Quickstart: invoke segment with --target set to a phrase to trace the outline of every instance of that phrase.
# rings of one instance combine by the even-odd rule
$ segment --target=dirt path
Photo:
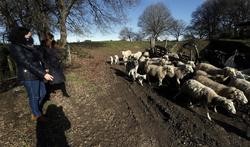
[[[59,91],[51,95],[51,100],[46,103],[44,108],[44,112],[49,119],[49,123],[35,123],[30,120],[30,114],[25,92],[22,88],[18,93],[11,90],[5,93],[0,94],[0,146],[8,147],[17,146],[61,146],[59,147],[68,146],[96,146],[100,147],[121,146],[136,146],[145,147],[186,146],[250,146],[250,141],[246,139],[245,133],[246,123],[239,117],[233,117],[225,115],[210,113],[214,121],[208,121],[201,108],[196,108],[192,110],[183,107],[170,99],[174,94],[171,87],[159,88],[145,84],[144,88],[135,83],[131,83],[124,72],[124,67],[121,65],[110,65],[105,62],[107,55],[99,51],[91,51],[90,53],[95,58],[81,59],[74,56],[74,65],[66,70],[67,80],[67,87],[71,97],[69,98],[64,98]]]

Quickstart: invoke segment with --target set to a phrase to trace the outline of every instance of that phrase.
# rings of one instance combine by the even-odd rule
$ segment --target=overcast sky
[[[112,40],[119,40],[119,32],[124,26],[131,27],[135,33],[136,32],[140,29],[137,26],[138,19],[141,14],[142,14],[146,7],[152,4],[154,4],[158,2],[163,2],[165,5],[170,11],[172,15],[175,19],[180,19],[184,20],[187,24],[189,24],[191,19],[191,15],[193,11],[205,1],[203,0],[141,0],[141,2],[137,6],[132,8],[128,10],[128,23],[121,26],[114,26],[112,30],[108,33],[102,34],[104,33],[101,33],[97,30],[93,31],[93,33],[88,36],[82,36],[70,34],[69,33],[68,40],[70,42],[82,41],[87,40],[97,41]],[[57,34],[55,37],[57,40],[59,37]]]

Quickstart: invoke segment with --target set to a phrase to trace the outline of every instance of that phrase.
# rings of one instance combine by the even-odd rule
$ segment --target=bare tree
[[[140,32],[136,32],[134,37],[135,41],[141,41],[145,38],[145,34],[144,33],[139,31]]]
[[[0,0],[0,19],[3,20],[5,27],[8,28],[15,26],[20,25],[27,27],[32,28],[38,32],[54,30],[59,30],[60,34],[60,44],[63,48],[66,43],[68,30],[69,31],[80,33],[91,32],[91,26],[96,25],[100,30],[105,30],[109,29],[111,25],[121,24],[126,21],[126,14],[124,10],[129,7],[135,5],[140,0],[102,0],[104,1],[96,0],[39,0],[41,1],[33,0]]]
[[[0,2],[0,13],[1,21],[1,25],[5,26],[7,30],[11,27],[17,26],[18,25],[16,20],[13,18],[15,18],[14,14],[16,9],[15,8],[12,4],[14,2],[13,0],[7,1],[9,0],[3,0],[1,1]]]
[[[202,34],[207,34],[204,36],[206,36],[211,39],[221,37],[225,38],[236,37],[241,28],[238,28],[237,25],[241,22],[249,21],[250,19],[250,1],[248,0],[211,0],[207,1],[204,1],[202,5],[195,10],[192,15],[192,19],[191,23],[193,30],[199,30],[195,32]]]
[[[119,38],[123,40],[129,40],[130,42],[135,38],[135,34],[132,30],[132,28],[126,27],[125,27],[120,31],[119,36],[120,34]]]
[[[179,41],[179,38],[182,34],[183,36],[186,28],[186,25],[184,21],[182,20],[175,20],[174,19],[173,24],[169,32],[170,34],[176,38],[176,41]]]
[[[50,17],[51,11],[49,0],[42,0],[38,1],[32,0],[21,0],[17,1],[13,0],[3,0],[1,1],[0,2],[0,17],[2,24],[0,24],[0,25],[4,27],[8,30],[13,27],[18,26],[23,26],[29,28],[31,28],[38,33],[38,35],[42,34],[42,32],[50,30],[52,27],[54,23]]]
[[[138,0],[106,0],[102,1],[98,0],[66,0],[68,1],[62,0],[56,0],[58,16],[58,20],[60,31],[61,37],[60,41],[62,46],[66,43],[67,31],[68,30],[74,32],[82,33],[91,32],[91,26],[96,25],[99,29],[103,31],[107,30],[111,28],[110,25],[112,22],[112,25],[121,24],[126,21],[126,13],[123,11],[127,8],[136,4],[137,4]]]
[[[167,32],[172,26],[173,19],[169,10],[163,3],[157,3],[152,5],[151,5],[146,8],[143,13],[139,18],[138,23],[138,25],[146,35],[151,37],[155,40],[157,40],[157,38]]]

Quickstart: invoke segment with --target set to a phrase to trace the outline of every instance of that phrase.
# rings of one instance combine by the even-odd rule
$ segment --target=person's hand
[[[48,81],[53,81],[54,77],[51,75],[47,73],[44,75],[44,79],[46,79]]]

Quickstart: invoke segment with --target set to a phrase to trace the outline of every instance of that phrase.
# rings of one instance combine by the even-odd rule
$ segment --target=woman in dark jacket
[[[41,45],[41,49],[39,49],[43,51],[43,58],[45,61],[48,68],[48,74],[49,72],[52,76],[53,74],[54,80],[50,82],[49,81],[46,85],[46,88],[48,92],[48,96],[49,98],[49,94],[55,90],[60,89],[62,92],[63,96],[68,97],[70,97],[66,89],[65,82],[66,79],[64,74],[63,69],[62,61],[60,58],[61,54],[59,52],[59,48],[58,50],[55,46],[54,36],[50,33],[47,33],[45,38],[42,42]]]
[[[9,47],[10,54],[13,59],[15,60],[17,67],[18,73],[17,71],[18,80],[25,86],[29,99],[29,104],[31,108],[32,114],[32,120],[45,120],[44,116],[42,114],[41,110],[43,98],[45,97],[46,92],[45,85],[43,81],[44,79],[49,81],[53,81],[53,76],[45,72],[45,69],[42,64],[42,60],[40,52],[35,48],[34,47],[32,43],[33,42],[32,35],[32,34],[29,29],[21,27],[17,27],[17,28],[11,30],[9,34],[8,38],[11,43]]]

